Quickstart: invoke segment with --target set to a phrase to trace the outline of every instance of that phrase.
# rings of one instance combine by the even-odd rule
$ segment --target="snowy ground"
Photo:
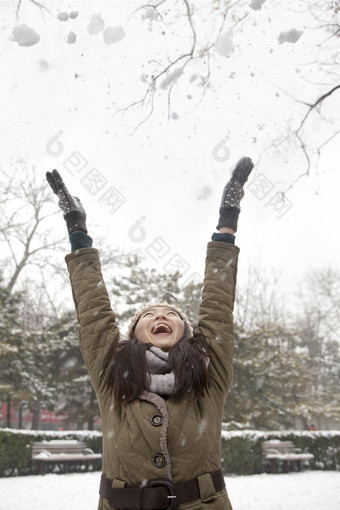
[[[340,510],[340,472],[304,471],[306,472],[275,475],[258,475],[239,477],[226,477],[227,488],[234,510],[318,510],[322,507],[326,510]],[[97,505],[97,498],[100,472],[81,474],[35,476],[0,479],[0,510],[13,510],[13,508],[23,508],[27,510],[70,510],[95,510]]]

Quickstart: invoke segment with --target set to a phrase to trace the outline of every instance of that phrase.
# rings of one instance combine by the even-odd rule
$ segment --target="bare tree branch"
[[[315,108],[322,103],[325,99],[333,94],[336,90],[340,89],[340,84],[335,86],[330,90],[322,95],[312,104],[304,103],[309,106],[309,108],[307,112],[301,121],[299,126],[296,131],[296,133],[299,133],[308,117]]]
[[[161,1],[154,5],[150,4],[145,4],[133,11],[130,17],[131,17],[135,14],[141,10],[148,9],[153,9],[164,24],[165,24],[163,16],[159,13],[158,8],[158,7],[163,4],[168,0],[161,0]]]
[[[181,75],[184,69],[195,57],[195,53],[197,41],[197,36],[192,17],[192,12],[188,0],[182,0],[185,7],[186,14],[191,32],[192,42],[190,50],[180,55],[174,59],[159,72],[151,77],[151,81],[143,97],[139,100],[134,102],[126,107],[117,110],[114,116],[120,113],[124,114],[128,111],[136,107],[149,105],[149,110],[146,116],[134,128],[132,134],[134,134],[136,130],[150,118],[154,110],[154,98],[157,85],[160,79],[172,70],[176,65],[184,60],[184,62],[179,70]],[[163,19],[158,10],[158,6],[165,4],[167,0],[164,0],[154,5],[146,4],[137,9],[135,12],[147,8],[154,8],[158,16]],[[169,88],[168,95],[168,117],[170,117],[171,99],[171,93],[177,81],[175,77]]]
[[[310,173],[311,164],[309,156],[304,143],[301,137],[296,132],[296,136],[300,143],[301,148],[304,154],[307,161],[307,170],[298,176],[288,187],[283,193],[283,197],[290,189],[292,189],[299,180],[304,177],[309,175]]]
[[[142,98],[133,102],[127,106],[116,110],[114,114],[114,117],[120,113],[124,115],[131,110],[138,108],[144,108],[148,111],[139,123],[133,127],[132,134],[151,117],[154,111],[154,102],[158,84],[163,77],[170,75],[171,84],[169,86],[167,96],[167,101],[168,119],[170,118],[172,93],[184,70],[190,62],[196,60],[203,61],[207,68],[206,74],[201,77],[200,85],[203,89],[202,96],[196,107],[200,104],[205,95],[207,86],[210,78],[210,52],[214,46],[217,38],[221,33],[224,27],[228,14],[234,7],[244,4],[244,0],[237,0],[233,2],[231,0],[215,1],[212,2],[212,7],[222,19],[217,28],[213,27],[212,31],[208,38],[208,41],[200,41],[201,48],[197,51],[198,34],[194,21],[195,13],[199,11],[195,5],[190,5],[189,0],[177,0],[175,14],[169,0],[163,0],[153,3],[146,3],[133,11],[132,16],[138,12],[147,9],[154,10],[156,19],[160,20],[166,26],[170,24],[165,22],[166,16],[162,16],[162,8],[165,9],[177,18],[186,17],[191,35],[191,45],[190,49],[174,58],[166,65],[158,64],[162,66],[162,70],[153,73],[150,81]],[[233,17],[231,28],[233,28],[243,21],[249,15],[249,10],[243,15]],[[155,19],[151,12],[150,20]],[[172,78],[170,74],[172,72],[176,73]],[[181,64],[180,68],[175,67],[179,64]]]
[[[36,0],[29,0],[30,2],[36,6],[41,10],[45,10],[46,11],[50,14],[51,14],[50,10],[45,6],[41,3]],[[22,4],[22,0],[18,0],[16,12],[16,16],[18,17],[20,9]]]
[[[27,265],[33,262],[36,254],[54,248],[60,241],[53,239],[48,232],[44,233],[40,225],[47,219],[60,211],[49,212],[46,208],[52,201],[52,197],[45,183],[36,183],[35,176],[21,170],[16,174],[16,178],[9,177],[4,170],[0,170],[6,193],[3,197],[0,207],[3,220],[3,225],[0,231],[0,237],[7,249],[11,257],[6,265],[6,269],[9,274],[6,288],[9,295],[18,281],[20,274]]]
[[[297,182],[302,178],[310,175],[312,165],[311,160],[311,156],[307,147],[304,138],[301,133],[302,128],[304,127],[310,114],[338,89],[340,89],[340,85],[336,85],[328,91],[320,96],[314,103],[309,103],[296,100],[298,103],[308,106],[308,110],[301,120],[297,128],[290,128],[288,134],[277,141],[270,144],[262,151],[264,152],[273,148],[277,149],[282,146],[291,139],[295,138],[298,142],[307,163],[306,171],[297,176],[294,180],[282,194],[285,194],[294,187]],[[326,141],[317,148],[317,152],[319,159],[321,150],[328,143],[340,132],[340,130],[338,130],[330,136]]]
[[[319,146],[317,150],[319,156],[320,158],[321,149],[325,146],[334,138],[340,133],[340,130],[337,130],[335,133]]]

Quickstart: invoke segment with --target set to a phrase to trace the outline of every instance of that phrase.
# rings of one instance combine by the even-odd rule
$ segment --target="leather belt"
[[[177,509],[179,505],[200,499],[200,493],[198,479],[194,478],[187,481],[176,483],[169,479],[165,478],[159,478],[148,481],[144,487],[128,486],[121,488],[112,488],[112,480],[102,475],[100,486],[100,495],[107,500],[112,508],[131,510],[154,510],[167,509],[172,510]],[[225,487],[224,477],[220,469],[209,473],[213,483],[216,492],[222,491]]]

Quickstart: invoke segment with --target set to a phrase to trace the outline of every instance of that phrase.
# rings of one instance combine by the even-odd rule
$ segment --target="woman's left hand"
[[[219,212],[220,214],[219,220],[217,228],[221,232],[227,232],[227,230],[221,230],[224,228],[231,230],[236,233],[238,218],[240,211],[240,202],[244,195],[244,190],[243,188],[254,166],[254,165],[250,157],[245,157],[240,159],[236,165],[231,178],[223,189],[222,199]]]

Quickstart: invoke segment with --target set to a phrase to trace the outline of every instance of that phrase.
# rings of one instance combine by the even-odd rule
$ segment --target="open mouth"
[[[171,334],[172,332],[172,330],[169,325],[168,325],[164,323],[160,323],[156,325],[155,325],[152,330],[152,334]]]

